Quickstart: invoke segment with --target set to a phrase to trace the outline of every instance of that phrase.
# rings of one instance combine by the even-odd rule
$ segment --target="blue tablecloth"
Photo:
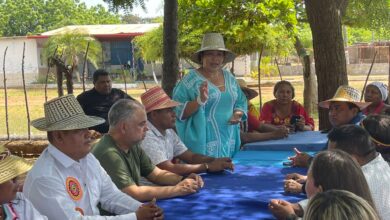
[[[205,187],[195,194],[179,198],[157,201],[158,205],[164,209],[165,215],[165,219],[184,220],[193,220],[200,219],[204,220],[221,219],[274,219],[268,209],[268,204],[271,199],[284,199],[291,202],[296,202],[306,197],[283,193],[283,181],[286,174],[294,172],[305,174],[307,169],[297,168],[282,167],[281,162],[292,152],[265,152],[257,151],[251,152],[247,151],[245,152],[239,152],[234,159],[236,165],[234,173],[226,171],[218,174],[203,174],[202,176],[205,182]],[[265,161],[257,159],[264,156]]]
[[[325,147],[327,142],[327,134],[316,131],[307,131],[303,132],[298,132],[291,134],[286,138],[277,140],[273,140],[257,142],[250,143],[243,145],[243,150],[248,150],[252,151],[261,150],[286,151],[291,150],[295,147],[302,151],[318,151]]]

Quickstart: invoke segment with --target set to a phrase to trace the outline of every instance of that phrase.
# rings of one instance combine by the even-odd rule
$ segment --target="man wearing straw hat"
[[[8,149],[0,145],[0,219],[8,219],[31,220],[44,220],[48,218],[42,215],[38,212],[27,198],[21,192],[17,192],[19,187],[17,180],[18,176],[27,172],[32,168],[33,164],[19,157],[12,155]]]
[[[110,110],[108,116],[110,127],[109,132],[103,136],[93,149],[93,153],[110,176],[119,189],[136,199],[140,201],[147,201],[155,197],[158,199],[169,198],[191,194],[197,192],[203,185],[203,181],[201,177],[195,174],[191,174],[187,177],[178,175],[168,171],[162,170],[152,164],[149,158],[145,153],[140,146],[140,142],[144,139],[147,128],[147,120],[144,106],[139,102],[134,100],[122,99],[115,103]],[[141,186],[140,182],[141,176],[153,183],[162,186]]]
[[[360,92],[356,89],[347,85],[341,85],[337,90],[333,98],[320,102],[318,105],[323,108],[329,109],[329,121],[333,128],[348,124],[359,124],[361,120],[365,117],[361,111],[371,104],[370,102],[360,102]],[[290,158],[295,166],[302,166],[306,167],[311,157],[310,155],[301,152],[295,149],[296,156]]]
[[[140,96],[146,111],[148,120],[147,123],[148,131],[146,132],[146,136],[141,145],[143,149],[155,165],[162,169],[167,170],[180,175],[187,175],[191,173],[212,172],[222,171],[225,169],[233,170],[233,164],[230,158],[215,158],[191,152],[180,139],[173,129],[175,128],[176,115],[173,109],[181,103],[171,100],[161,87],[155,86]],[[178,158],[187,164],[173,163],[171,162],[174,157]]]
[[[51,100],[44,104],[45,117],[32,121],[32,125],[39,130],[47,131],[49,145],[43,152],[28,175],[24,185],[24,192],[26,196],[42,214],[46,215],[50,219],[62,220],[75,219],[163,219],[162,210],[153,203],[144,205],[118,190],[94,156],[90,153],[92,141],[88,128],[103,123],[104,119],[97,117],[85,115],[81,107],[73,95],[68,95]],[[104,209],[119,215],[111,217],[99,217],[98,202]]]

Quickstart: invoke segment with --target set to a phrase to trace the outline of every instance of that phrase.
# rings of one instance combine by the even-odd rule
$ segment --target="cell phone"
[[[302,117],[298,115],[293,115],[290,120],[290,124],[293,125],[295,125],[300,118]]]
[[[285,161],[281,164],[283,164],[283,166],[292,166],[293,164],[293,162],[291,161]]]

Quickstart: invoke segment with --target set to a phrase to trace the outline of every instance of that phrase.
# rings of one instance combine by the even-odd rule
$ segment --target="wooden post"
[[[362,101],[364,96],[365,89],[370,75],[372,70],[372,68],[374,64],[377,53],[377,52],[376,50],[370,67],[370,68],[365,81],[363,89],[361,95],[360,101]]]
[[[25,41],[23,46],[22,69],[22,75],[23,87],[25,99],[26,108],[27,118],[28,136],[28,140],[31,140],[30,120],[30,116],[29,112],[28,101],[26,88],[25,81],[24,68],[25,50]]]
[[[261,70],[260,66],[262,57],[263,49],[264,49],[264,45],[262,45],[259,56],[258,63],[258,83],[259,99],[259,105],[260,103],[259,110],[261,111],[262,106],[262,102],[261,85]]]
[[[282,77],[278,62],[276,56],[274,60],[275,62],[278,70],[279,78],[280,76],[280,81],[282,81]]]
[[[3,78],[4,88],[5,104],[5,108],[6,124],[7,140],[11,139],[10,138],[9,129],[8,112],[8,107],[7,90],[6,78],[5,67],[5,60],[8,48],[8,46],[7,46],[4,52],[3,63]]]
[[[87,47],[85,54],[83,67],[82,80],[83,92],[85,92],[85,69],[87,61],[88,52],[89,50],[90,42],[88,42]]]

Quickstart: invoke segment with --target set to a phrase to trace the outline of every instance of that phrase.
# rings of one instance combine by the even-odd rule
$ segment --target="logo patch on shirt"
[[[84,212],[82,208],[78,207],[76,207],[75,210],[81,213],[82,216],[84,216]]]
[[[66,188],[68,193],[73,200],[78,201],[82,198],[83,194],[83,192],[81,186],[79,182],[76,178],[72,177],[67,177],[66,182]]]

